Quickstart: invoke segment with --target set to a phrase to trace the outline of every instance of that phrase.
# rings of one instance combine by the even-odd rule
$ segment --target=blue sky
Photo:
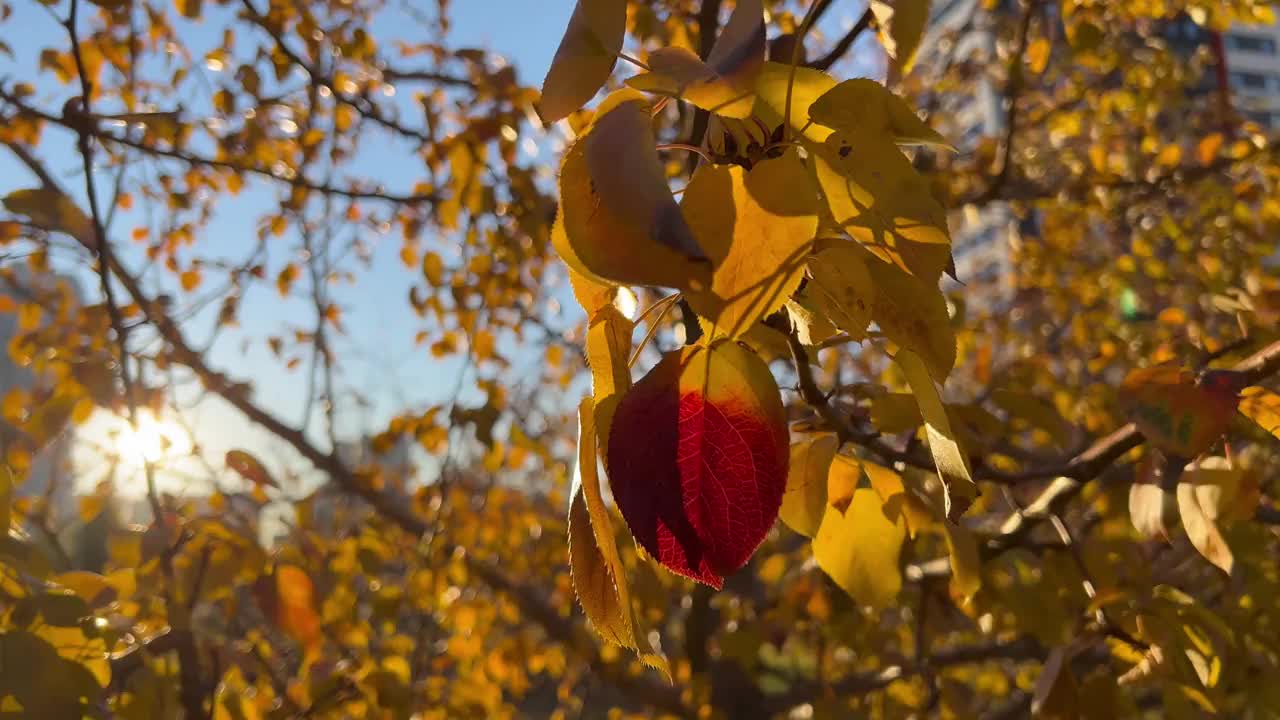
[[[366,270],[354,268],[358,282],[335,292],[348,334],[338,342],[343,383],[371,394],[370,408],[342,405],[342,432],[349,436],[363,429],[380,427],[397,410],[423,407],[446,400],[458,381],[459,360],[434,361],[426,347],[414,344],[414,336],[424,327],[407,306],[406,297],[415,273],[405,270],[399,259],[400,238],[396,234],[372,239],[372,265]],[[313,322],[309,303],[303,299],[282,300],[268,282],[246,292],[240,307],[240,329],[220,335],[210,353],[211,364],[232,377],[254,382],[254,399],[290,423],[300,423],[306,392],[306,372],[288,372],[266,347],[265,338],[287,327],[305,328]],[[450,47],[477,47],[502,55],[515,65],[520,83],[537,86],[548,67],[573,6],[572,0],[467,0],[451,3]],[[0,56],[0,78],[27,80],[37,86],[36,104],[56,112],[72,91],[58,86],[52,76],[24,65],[45,47],[66,48],[66,38],[53,17],[37,3],[17,3],[12,17],[0,27],[17,60]],[[200,253],[240,259],[256,242],[256,218],[275,204],[278,190],[264,183],[249,183],[240,197],[220,203],[216,216],[196,241]],[[220,402],[206,402],[186,411],[209,458],[218,459],[227,448],[240,447],[277,456],[282,467],[306,467],[295,458],[274,455],[276,446],[262,442],[263,435]],[[422,162],[408,148],[383,135],[366,137],[358,162],[359,172],[376,177],[392,189],[409,189],[423,174]],[[50,130],[41,152],[65,186],[83,200],[83,181],[70,135]],[[206,2],[206,19],[201,23],[178,22],[183,47],[199,58],[220,41],[228,10]],[[394,3],[375,20],[373,36],[385,47],[398,38],[412,43],[427,40],[423,29]],[[31,175],[7,153],[0,153],[0,195],[35,183]],[[144,261],[138,248],[122,242],[138,219],[124,213],[111,231],[134,268]],[[187,335],[199,344],[208,336],[216,314],[216,304],[187,324]],[[270,244],[267,270],[272,273],[289,260],[287,249],[297,244],[288,236]],[[831,35],[848,26],[862,3],[846,3],[851,7],[830,13],[824,29]],[[95,277],[81,270],[76,274],[87,297],[98,298]],[[148,273],[152,286],[173,287],[174,281],[164,273]],[[572,302],[566,302],[561,326],[573,322]],[[322,438],[315,417],[309,427],[314,438]],[[554,163],[543,142],[538,154]]]

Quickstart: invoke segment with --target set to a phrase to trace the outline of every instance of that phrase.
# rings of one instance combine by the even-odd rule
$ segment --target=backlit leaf
[[[856,489],[844,514],[829,505],[813,543],[814,557],[819,567],[858,602],[876,609],[882,609],[891,605],[901,589],[902,577],[899,561],[901,547],[906,535],[906,523],[900,516],[895,521],[886,516],[881,499],[875,491],[869,488]]]
[[[794,149],[779,158],[762,161],[748,171],[739,166],[701,166],[694,175],[682,197],[681,208],[696,241],[717,266],[709,290],[687,292],[686,298],[695,311],[712,321],[717,331],[735,339],[765,316],[780,308],[799,284],[818,223],[815,195],[804,190],[810,181]]]
[[[631,374],[629,364],[633,323],[625,317],[611,303],[596,310],[590,321],[586,341],[587,360],[592,376],[594,425],[598,439],[598,447],[607,448],[614,415],[619,402],[631,385]]]
[[[793,77],[791,65],[775,62],[766,62],[761,70],[756,82],[756,100],[751,114],[761,119],[770,129],[779,126],[783,123],[787,101],[788,84],[792,77],[790,124],[792,129],[798,133],[804,127],[802,137],[811,142],[822,143],[832,133],[830,128],[809,122],[809,109],[812,103],[836,85],[836,80],[822,71],[804,67],[795,67]]]
[[[925,422],[929,447],[944,488],[944,511],[947,518],[954,522],[966,511],[978,494],[978,489],[971,476],[966,456],[960,447],[951,426],[950,421],[934,381],[923,359],[912,351],[903,348],[894,358],[903,371],[920,407],[920,412]]]
[[[815,536],[824,515],[827,502],[828,470],[831,466],[839,444],[835,436],[829,433],[810,437],[791,445],[788,476],[779,516],[781,520],[797,533],[810,537]]]
[[[305,649],[308,654],[314,653],[322,640],[321,619],[317,611],[314,586],[311,579],[303,569],[297,566],[285,564],[277,566],[270,574],[261,576],[254,585],[254,594],[263,612],[279,629]]]
[[[694,346],[667,354],[622,400],[615,415],[608,451],[609,480],[616,502],[638,543],[669,570],[719,588],[725,575],[738,569],[750,558],[776,520],[787,481],[789,450],[786,421],[778,388],[766,364],[752,352],[729,340],[706,347]]]
[[[705,62],[683,47],[665,47],[650,53],[648,60],[650,71],[628,79],[627,84],[636,89],[682,98],[696,106],[725,117],[744,118],[750,116],[753,106],[756,80],[764,61],[766,47],[763,8],[760,0],[743,0],[736,5],[733,13]]]
[[[264,485],[272,487],[280,487],[263,464],[254,456],[246,451],[234,449],[226,453],[225,460],[227,467],[231,469],[255,485]]]
[[[1165,489],[1166,482],[1164,478],[1166,463],[1162,455],[1152,453],[1143,457],[1136,470],[1135,478],[1130,487],[1128,503],[1131,522],[1141,537],[1168,539],[1169,520],[1172,516],[1174,505],[1172,493]]]
[[[815,122],[846,133],[855,138],[886,139],[901,145],[932,145],[955,150],[941,135],[923,122],[905,101],[880,83],[866,77],[841,82],[818,98],[809,108],[809,117]]]
[[[69,235],[89,247],[96,245],[92,221],[79,207],[75,202],[58,190],[51,188],[33,188],[13,191],[0,200],[4,207],[15,214],[27,217],[32,224],[51,232],[60,232]]]
[[[621,89],[604,100],[588,130],[566,151],[560,178],[563,232],[553,232],[553,243],[559,255],[572,269],[590,278],[637,285],[660,285],[686,290],[709,285],[713,265],[697,244],[667,186],[665,174],[659,161],[647,106],[639,92]]]
[[[869,258],[867,262],[875,288],[871,308],[871,318],[885,336],[898,347],[908,349],[921,357],[933,378],[939,382],[945,381],[955,363],[956,353],[956,336],[952,328],[945,298],[937,288],[894,267]]]
[[[611,520],[603,500],[597,466],[596,429],[592,426],[597,413],[590,398],[585,398],[579,406],[579,441],[577,466],[570,494],[571,502],[568,522],[570,568],[575,591],[586,615],[598,633],[608,641],[639,652],[642,661],[670,676],[666,659],[662,654],[651,649],[640,651],[637,643],[636,618],[633,612],[625,570],[618,552]]]
[[[543,83],[538,110],[544,123],[551,123],[567,116],[588,102],[609,78],[623,44],[626,21],[626,0],[578,0],[565,32]]]
[[[1137,427],[1154,446],[1172,455],[1185,458],[1194,458],[1206,450],[1225,433],[1239,403],[1237,387],[1219,388],[1207,380],[1221,380],[1228,384],[1242,381],[1238,376],[1205,374],[1200,380],[1190,371],[1172,365],[1162,365],[1133,371],[1124,380],[1120,395]]]
[[[806,287],[805,292],[817,310],[839,329],[847,333],[855,340],[863,338],[871,317],[874,304],[875,289],[868,266],[866,253],[849,243],[835,243],[825,246],[809,263],[812,280]]]
[[[888,55],[893,58],[898,69],[904,74],[912,68],[930,14],[930,0],[871,0],[870,7],[877,21],[878,35]]]
[[[1239,412],[1251,420],[1265,431],[1280,438],[1280,396],[1265,387],[1254,386],[1246,388],[1241,393],[1242,398],[1238,406]]]
[[[886,138],[856,136],[843,131],[836,131],[815,149],[813,168],[832,219],[839,228],[880,258],[929,283],[935,282],[952,261],[945,209],[935,197],[929,184],[915,169],[892,141]]]

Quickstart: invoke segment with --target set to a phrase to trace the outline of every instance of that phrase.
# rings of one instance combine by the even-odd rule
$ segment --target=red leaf
[[[788,473],[789,441],[780,394],[766,364],[752,352],[732,342],[722,342],[711,348],[693,347],[670,353],[626,394],[617,408],[608,448],[609,481],[616,502],[638,543],[669,570],[719,589],[725,575],[743,567],[777,519]]]

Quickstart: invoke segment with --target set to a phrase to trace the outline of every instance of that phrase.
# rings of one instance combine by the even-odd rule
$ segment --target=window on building
[[[1226,37],[1226,44],[1229,50],[1262,53],[1272,55],[1276,54],[1277,50],[1276,41],[1272,38],[1263,36],[1242,34],[1231,34]]]
[[[1265,91],[1268,87],[1268,80],[1267,76],[1261,73],[1240,71],[1231,72],[1231,84],[1235,89],[1258,91]]]

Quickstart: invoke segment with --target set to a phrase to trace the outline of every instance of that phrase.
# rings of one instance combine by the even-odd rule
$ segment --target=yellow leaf
[[[429,251],[423,254],[422,265],[422,271],[424,276],[433,287],[440,287],[443,283],[444,264],[439,254],[433,251]]]
[[[797,533],[810,537],[815,535],[823,518],[827,501],[828,472],[839,444],[837,438],[829,433],[811,437],[791,445],[788,477],[780,512],[780,519]]]
[[[1241,392],[1242,399],[1238,407],[1239,412],[1259,426],[1262,430],[1280,438],[1280,396],[1266,388],[1258,386],[1250,386]]]
[[[858,459],[841,455],[835,455],[828,469],[826,492],[826,506],[834,509],[841,514],[846,513],[863,476],[863,468],[861,463]]]
[[[33,225],[52,232],[61,232],[69,235],[88,247],[96,246],[92,221],[71,199],[58,190],[50,188],[21,189],[10,193],[0,200],[6,209],[18,215],[26,216]]]
[[[794,294],[785,305],[792,324],[801,343],[808,346],[817,345],[835,336],[839,331],[825,313],[818,311],[817,305],[812,298],[812,291],[803,290]]]
[[[894,359],[903,371],[920,407],[920,412],[925,422],[928,443],[944,490],[944,511],[947,518],[954,523],[967,510],[979,493],[977,486],[972,479],[968,466],[968,462],[952,430],[948,416],[936,386],[923,359],[911,350],[901,349]]]
[[[579,407],[579,437],[577,466],[570,495],[571,500],[568,523],[570,568],[575,592],[585,613],[598,633],[610,642],[636,651],[644,664],[659,670],[670,679],[670,669],[665,656],[651,647],[645,638],[647,650],[641,650],[637,640],[636,621],[624,568],[617,549],[611,518],[604,504],[597,467],[596,431],[594,427],[595,410],[590,398],[584,398]]]
[[[716,267],[709,290],[687,292],[686,299],[696,312],[711,321],[719,332],[736,339],[762,318],[781,307],[800,282],[818,222],[813,193],[804,191],[810,181],[794,149],[780,157],[762,161],[748,171],[739,166],[703,166],[695,173],[682,198],[681,208],[696,241]]]
[[[480,329],[474,335],[472,341],[472,349],[475,355],[478,360],[484,360],[492,358],[496,355],[496,340],[494,335],[489,329]]]
[[[593,317],[597,310],[614,302],[619,290],[618,286],[610,282],[594,279],[580,273],[571,268],[567,268],[569,279],[574,296],[589,318]],[[556,225],[553,229],[553,234],[557,232],[563,233],[562,217],[557,219]]]
[[[81,522],[88,524],[101,513],[105,506],[105,501],[103,497],[98,495],[87,495],[79,498],[79,504],[78,511]]]
[[[1168,538],[1167,518],[1171,513],[1172,497],[1159,484],[1135,481],[1130,486],[1128,505],[1131,521],[1140,536],[1144,538]]]
[[[1224,136],[1220,133],[1214,133],[1205,137],[1198,143],[1197,150],[1197,158],[1201,165],[1209,165],[1215,160],[1224,142]]]
[[[553,232],[552,239],[557,253],[573,269],[589,278],[631,285],[660,285],[685,290],[708,287],[713,267],[693,237],[669,189],[663,167],[659,161],[647,104],[639,93],[625,88],[610,95],[601,105],[591,126],[567,151],[561,168],[560,185],[563,232]]]
[[[981,561],[977,539],[971,531],[962,525],[943,522],[942,526],[947,542],[952,573],[950,585],[953,594],[967,601],[975,595],[982,586]]]
[[[1067,647],[1056,647],[1049,653],[1034,688],[1031,704],[1031,713],[1033,717],[1059,719],[1065,720],[1079,718],[1079,687],[1070,666],[1070,661],[1073,653]]]
[[[836,85],[836,80],[824,72],[810,68],[794,67],[794,82],[790,83],[793,68],[787,64],[767,61],[761,70],[756,82],[756,99],[752,114],[760,119],[771,129],[779,126],[783,123],[787,101],[788,85],[791,85],[791,111],[789,117],[792,130],[798,133],[803,128],[802,138],[820,144],[831,134],[831,129],[819,124],[809,122],[809,107],[820,97]]]
[[[944,297],[936,287],[898,269],[875,260],[869,260],[868,264],[875,289],[872,305],[871,318],[887,338],[900,348],[907,349],[920,356],[934,379],[943,382],[954,366],[956,355],[956,341]]]
[[[634,324],[610,303],[598,308],[591,319],[586,340],[586,350],[587,362],[591,372],[594,409],[594,423],[600,448],[607,448],[613,416],[622,397],[631,385],[629,361]]]
[[[889,393],[872,398],[870,410],[872,423],[880,433],[894,435],[918,428],[923,422],[916,400],[910,393]]]
[[[912,66],[929,18],[930,0],[871,0],[870,7],[877,21],[878,35],[888,55],[894,59],[901,73],[909,72]]]
[[[854,340],[862,340],[869,323],[874,303],[875,289],[868,266],[866,253],[848,243],[830,244],[816,254],[808,264],[813,279],[806,287],[805,292],[818,312]]]
[[[1184,475],[1178,484],[1176,492],[1177,502],[1183,525],[1193,546],[1208,560],[1230,575],[1234,562],[1233,554],[1222,535],[1217,523],[1223,503],[1223,494],[1234,494],[1244,474],[1241,468],[1233,466],[1224,458],[1205,458],[1198,463],[1194,472]]]
[[[886,139],[901,145],[930,145],[955,150],[941,135],[923,122],[903,99],[878,82],[867,78],[859,78],[841,82],[816,100],[809,108],[809,117],[815,122],[857,138]]]
[[[6,465],[1,465],[0,470],[0,530],[6,537],[10,526],[12,491],[15,483],[12,470]]]
[[[876,609],[882,609],[891,605],[901,589],[902,581],[899,558],[906,531],[905,521],[899,516],[895,521],[886,517],[882,501],[873,489],[864,488],[855,490],[847,510],[843,513],[828,505],[820,527],[813,543],[813,553],[818,566],[858,602]]]
[[[256,486],[265,485],[275,487],[280,487],[265,466],[254,455],[242,450],[234,449],[227,452],[225,456],[225,462],[228,467]]]
[[[584,105],[609,78],[623,44],[626,20],[626,0],[578,0],[542,86],[541,96],[538,103],[538,111],[544,123],[551,123],[567,116]]]
[[[951,250],[945,210],[934,196],[931,187],[889,138],[857,136],[837,130],[814,153],[813,168],[832,220],[842,230],[880,258],[929,283],[934,283],[951,263]]]
[[[198,268],[191,268],[180,273],[180,284],[184,291],[191,292],[198,288],[201,283],[202,278],[201,273]]]
[[[636,89],[681,98],[696,106],[725,117],[745,118],[750,116],[754,101],[754,87],[764,60],[766,47],[762,0],[743,0],[738,2],[723,32],[717,40],[705,62],[690,50],[680,47],[664,47],[649,54],[648,61],[650,71],[628,79],[627,84]]]
[[[1044,72],[1049,62],[1052,48],[1050,41],[1046,38],[1040,37],[1029,44],[1026,51],[1026,58],[1030,68],[1033,73],[1038,75]]]

